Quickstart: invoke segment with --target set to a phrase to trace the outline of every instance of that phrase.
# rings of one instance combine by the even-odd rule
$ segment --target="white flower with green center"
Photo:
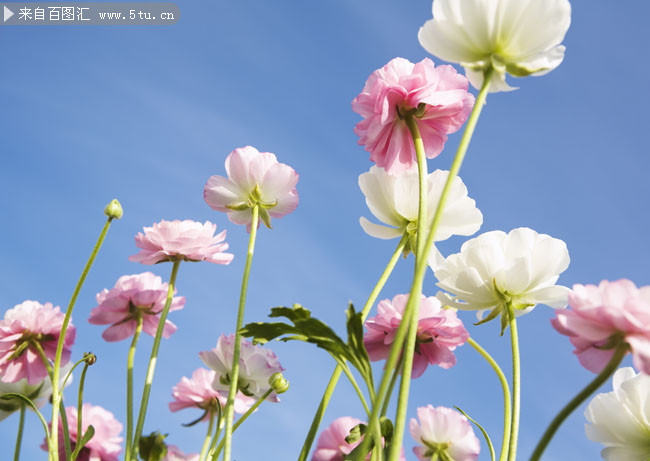
[[[482,86],[485,71],[491,66],[494,70],[490,84],[490,92],[507,91],[515,89],[506,83],[506,72],[517,77],[544,75],[557,67],[564,58],[565,47],[561,44],[571,23],[571,6],[567,0],[433,0],[433,18],[425,23],[419,30],[418,37],[421,45],[429,52],[445,61],[458,63],[465,68],[468,79],[477,89]]]

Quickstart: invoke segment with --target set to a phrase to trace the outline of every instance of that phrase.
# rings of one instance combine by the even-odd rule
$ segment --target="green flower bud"
[[[120,219],[123,215],[123,211],[122,207],[120,203],[117,199],[114,199],[105,207],[104,212],[105,215],[112,219]]]
[[[140,456],[143,460],[154,461],[161,461],[166,455],[168,450],[164,441],[168,434],[161,434],[158,432],[154,432],[149,435],[141,438],[139,441],[139,450]]]
[[[95,354],[91,353],[92,352],[88,352],[84,354],[83,359],[86,364],[90,366],[96,363],[97,358],[96,358]]]
[[[269,379],[269,384],[275,393],[280,394],[286,392],[289,388],[289,381],[284,378],[281,372],[275,372]]]

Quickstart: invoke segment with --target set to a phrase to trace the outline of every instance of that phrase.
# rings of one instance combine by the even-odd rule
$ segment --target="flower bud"
[[[275,393],[279,394],[283,393],[287,391],[289,387],[289,381],[284,378],[281,372],[275,372],[269,379],[269,384]]]
[[[95,354],[91,353],[92,352],[88,352],[84,354],[83,359],[86,364],[90,366],[96,363],[97,358],[96,358]]]
[[[105,207],[104,212],[105,215],[112,219],[120,219],[123,215],[123,211],[122,207],[120,203],[117,199],[114,199]]]

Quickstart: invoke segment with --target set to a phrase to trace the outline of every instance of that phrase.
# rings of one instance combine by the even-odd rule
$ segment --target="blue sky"
[[[160,430],[185,451],[199,452],[205,427],[181,428],[198,414],[167,411],[172,385],[201,365],[196,353],[214,346],[219,335],[233,331],[248,234],[205,205],[201,191],[210,174],[224,174],[223,161],[231,149],[248,144],[273,153],[299,172],[300,205],[294,214],[276,221],[273,231],[261,230],[252,271],[246,322],[264,320],[271,306],[301,303],[342,333],[348,300],[362,305],[396,245],[365,236],[358,223],[359,215],[369,216],[356,178],[371,166],[352,129],[359,118],[349,107],[370,73],[398,55],[417,62],[428,55],[417,43],[417,29],[431,16],[430,1],[369,0],[314,2],[177,2],[183,15],[177,25],[165,27],[0,27],[0,141],[1,277],[0,310],[4,311],[28,298],[65,306],[102,225],[104,204],[116,196],[124,205],[125,217],[113,226],[78,301],[72,320],[78,328],[75,356],[91,349],[99,358],[87,375],[86,401],[104,406],[125,422],[123,401],[127,342],[105,344],[99,336],[103,328],[86,323],[96,293],[123,275],[152,270],[167,279],[171,266],[144,267],[126,260],[136,250],[132,238],[140,229],[162,219],[210,220],[226,230],[235,260],[230,266],[183,264],[179,272],[178,291],[187,297],[186,308],[170,316],[180,329],[162,345],[145,431]],[[574,1],[565,62],[548,76],[518,80],[520,91],[490,95],[460,175],[485,218],[481,232],[526,226],[566,241],[573,261],[559,281],[565,285],[628,277],[640,286],[650,284],[648,227],[649,169],[646,142],[648,120],[647,4]],[[306,344],[273,344],[292,384],[279,405],[265,405],[235,436],[235,456],[238,461],[295,459],[334,363],[326,354]],[[578,364],[568,340],[550,327],[552,309],[542,306],[520,320],[523,386],[520,455],[526,459],[551,417],[594,376]],[[481,422],[498,442],[502,423],[500,387],[487,365],[467,346],[457,350],[458,364],[449,371],[431,368],[413,384],[410,417],[420,405],[458,405]],[[585,438],[582,409],[566,422],[546,453],[545,460],[597,459],[600,447]],[[494,323],[470,328],[470,333],[509,370],[509,342]],[[344,415],[364,417],[350,385],[341,382],[323,423]],[[409,291],[412,260],[400,262],[380,299]],[[34,415],[29,415],[22,459],[46,459],[38,447],[43,437]],[[429,162],[429,169],[448,168],[460,135],[452,135],[441,157]],[[2,422],[0,445],[13,446],[17,416]],[[137,352],[139,389],[152,340],[145,336]],[[440,246],[444,254],[456,252],[463,240],[455,237]],[[424,294],[435,295],[435,279],[428,273]],[[469,326],[474,316],[462,315]],[[481,460],[489,458],[484,444]]]

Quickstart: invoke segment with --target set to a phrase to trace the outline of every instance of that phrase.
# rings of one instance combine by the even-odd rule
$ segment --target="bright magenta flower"
[[[161,278],[150,272],[120,277],[113,288],[109,290],[105,289],[96,295],[98,306],[92,309],[88,322],[95,325],[111,325],[101,335],[107,341],[112,342],[122,340],[133,335],[137,325],[137,317],[141,315],[143,322],[143,331],[150,335],[155,336],[161,313],[165,305],[168,288],[168,284],[162,282]],[[173,297],[170,311],[182,309],[185,303],[185,297]],[[167,319],[163,331],[163,337],[167,338],[178,328]]]
[[[167,221],[163,220],[150,227],[144,227],[144,233],[138,233],[135,238],[136,246],[140,248],[140,252],[129,257],[129,261],[138,262],[149,265],[170,261],[205,261],[220,264],[229,264],[235,256],[224,252],[229,246],[224,242],[226,235],[225,230],[215,236],[216,225],[207,221],[203,224],[190,220],[178,221]]]
[[[209,409],[216,409],[216,403],[220,404],[224,408],[227,400],[227,396],[223,395],[214,389],[212,385],[216,374],[214,371],[201,368],[194,370],[191,379],[184,377],[172,390],[173,401],[169,403],[169,407],[170,411],[175,412],[187,408],[198,408],[206,412],[205,416],[202,420],[209,420]],[[234,408],[235,412],[242,414],[246,412],[255,402],[254,398],[245,396],[239,391],[235,400]]]
[[[457,346],[463,345],[470,336],[453,309],[442,309],[439,301],[434,297],[422,297],[420,305],[416,349],[413,362],[412,377],[416,378],[422,375],[428,364],[435,365],[447,369],[456,364],[456,358],[453,352]],[[402,320],[402,315],[406,306],[409,295],[396,295],[391,302],[388,298],[378,303],[378,315],[367,320],[365,325],[368,330],[364,336],[364,344],[372,361],[384,360],[388,357],[397,330]]]
[[[583,366],[594,373],[599,373],[611,359],[617,344],[621,341],[627,342],[631,350],[635,367],[646,374],[650,374],[650,286],[638,288],[630,280],[623,279],[613,282],[603,281],[598,285],[574,285],[573,290],[569,295],[569,305],[571,309],[557,311],[557,317],[551,321],[557,331],[570,337],[570,341],[576,348],[574,352]]]
[[[45,356],[53,362],[55,357],[57,344],[65,315],[61,312],[59,306],[55,307],[50,303],[41,304],[35,301],[26,301],[7,311],[0,323],[0,374],[2,382],[17,382],[25,377],[30,385],[39,383],[48,376],[46,368],[33,343],[38,342],[43,349]],[[71,347],[74,342],[76,331],[73,325],[69,324],[64,342],[61,364],[65,365],[69,360]]]
[[[173,445],[168,445],[167,447],[168,451],[162,461],[199,461],[199,454],[186,454],[180,450],[177,446]]]
[[[79,453],[77,460],[82,461],[118,461],[123,439],[120,435],[123,427],[121,423],[117,421],[111,412],[101,407],[85,403],[82,408],[82,432],[85,433],[90,425],[94,426],[95,434]],[[77,432],[77,407],[65,407],[72,449],[74,449],[79,436]],[[59,457],[65,460],[65,451],[63,431],[63,424],[59,420]],[[47,445],[45,441],[40,447],[47,451]]]
[[[469,115],[474,103],[474,97],[468,91],[468,80],[449,65],[435,67],[433,61],[427,58],[415,64],[403,58],[394,58],[386,66],[373,72],[368,79],[362,92],[352,101],[352,109],[365,119],[355,126],[355,133],[360,136],[359,144],[363,145],[370,154],[370,159],[391,174],[404,171],[417,162],[415,150],[409,130],[404,120],[405,115],[413,115],[421,133],[427,158],[433,158],[440,154],[447,139],[447,134],[458,131]]]
[[[252,222],[252,209],[257,203],[260,208],[260,218],[270,228],[270,217],[279,218],[294,211],[298,204],[299,199],[296,187],[299,176],[290,166],[278,162],[274,154],[266,152],[261,153],[253,147],[247,146],[242,148],[235,149],[226,159],[225,166],[228,178],[216,175],[210,177],[204,189],[204,197],[209,206],[215,210],[227,213],[229,220],[236,224],[246,224],[249,232]]]

